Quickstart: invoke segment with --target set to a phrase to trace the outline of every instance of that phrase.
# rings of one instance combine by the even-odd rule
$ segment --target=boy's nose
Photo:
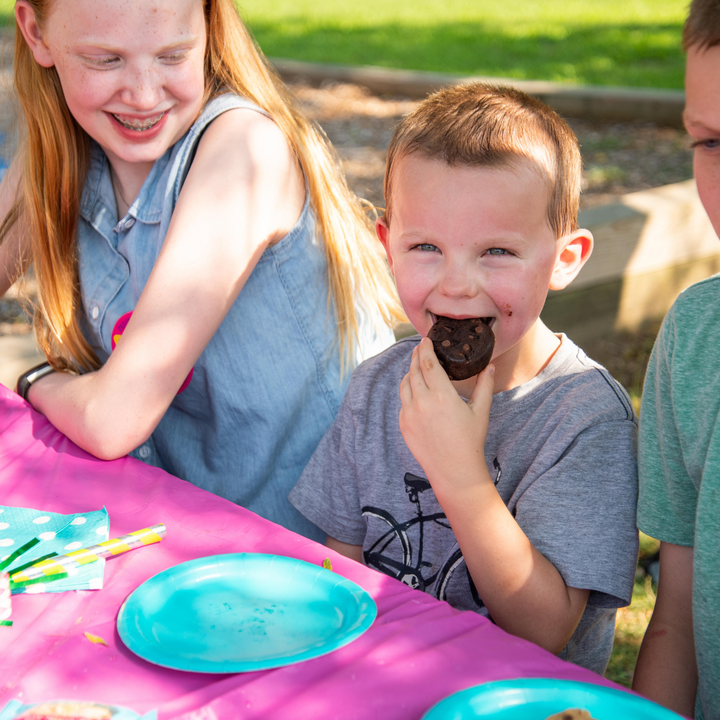
[[[446,269],[441,280],[440,287],[441,292],[449,297],[457,298],[473,296],[477,293],[477,285],[475,279],[468,273],[466,268],[460,267]]]

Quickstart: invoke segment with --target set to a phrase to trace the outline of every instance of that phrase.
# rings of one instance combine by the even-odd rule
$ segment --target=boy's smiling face
[[[460,318],[479,317],[488,319],[496,339],[493,358],[497,378],[515,378],[510,387],[533,376],[546,363],[551,334],[538,319],[549,288],[564,286],[553,277],[565,244],[557,239],[547,220],[548,186],[529,163],[519,163],[511,168],[451,166],[441,161],[410,154],[399,161],[392,178],[392,214],[389,229],[381,219],[377,225],[378,235],[385,248],[403,306],[411,323],[425,337],[437,316]],[[515,371],[516,366],[523,368],[520,378]]]
[[[720,236],[720,45],[706,49],[690,48],[687,54],[686,81],[686,103],[684,118],[687,130],[694,142],[694,172],[700,197],[716,233]]]

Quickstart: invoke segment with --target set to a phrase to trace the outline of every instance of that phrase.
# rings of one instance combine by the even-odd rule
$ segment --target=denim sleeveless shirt
[[[192,380],[186,389],[175,397],[150,439],[130,454],[293,530],[322,541],[325,535],[296,511],[286,497],[336,414],[349,377],[340,377],[336,319],[332,306],[328,309],[328,286],[323,242],[315,233],[315,218],[308,198],[296,225],[280,242],[266,249],[229,312],[195,364]],[[97,144],[93,144],[88,175],[82,196],[77,235],[80,284],[84,313],[81,323],[87,338],[103,363],[111,351],[111,331],[120,317],[135,308],[162,246],[181,189],[204,129],[220,114],[236,107],[263,113],[257,106],[230,93],[210,100],[188,133],[156,161],[126,216],[118,220],[107,157]],[[392,334],[374,333],[367,312],[360,312],[362,346],[357,351],[358,360],[384,349],[392,340]],[[198,252],[202,252],[203,237],[197,238]]]

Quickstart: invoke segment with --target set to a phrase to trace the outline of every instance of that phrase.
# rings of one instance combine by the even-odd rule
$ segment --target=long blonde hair
[[[206,101],[228,90],[246,97],[268,112],[287,138],[305,174],[319,233],[324,240],[331,298],[334,302],[338,326],[339,349],[343,366],[352,365],[358,332],[356,301],[360,298],[377,320],[389,325],[404,318],[387,266],[375,248],[371,223],[360,201],[349,190],[337,158],[321,130],[303,116],[243,25],[231,0],[204,0],[207,35],[205,62]],[[25,120],[25,134],[20,147],[22,179],[17,202],[0,226],[0,243],[18,219],[24,220],[32,237],[32,254],[38,286],[38,306],[34,317],[38,342],[53,367],[81,372],[99,368],[100,362],[80,330],[78,316],[81,305],[75,237],[80,200],[88,168],[89,138],[69,112],[55,67],[45,68],[37,64],[20,30],[16,28],[14,66],[15,88]],[[48,0],[30,0],[40,27],[47,17]]]

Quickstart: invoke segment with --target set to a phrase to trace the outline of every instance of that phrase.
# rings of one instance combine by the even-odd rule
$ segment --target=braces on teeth
[[[135,119],[131,120],[126,120],[115,114],[112,115],[120,124],[129,129],[139,131],[147,130],[153,127],[161,120],[165,113],[161,113],[158,117],[143,121]]]

